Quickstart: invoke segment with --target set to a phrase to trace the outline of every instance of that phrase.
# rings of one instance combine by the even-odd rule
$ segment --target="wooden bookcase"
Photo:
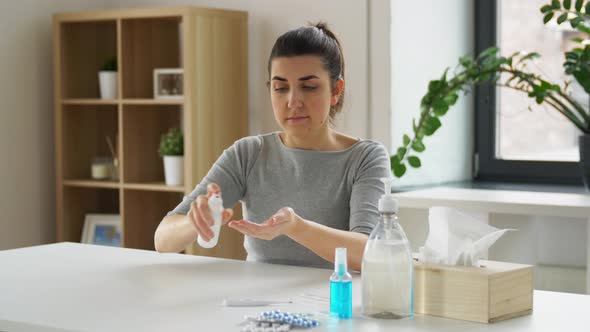
[[[154,250],[153,238],[155,229],[165,214],[179,203],[200,181],[220,154],[237,139],[247,135],[248,114],[247,45],[247,16],[246,12],[190,7],[115,10],[56,14],[53,19],[54,51],[56,186],[57,241],[80,242],[85,213],[113,213],[121,215],[123,247]],[[185,183],[179,186],[167,186],[164,182],[163,163],[157,152],[161,135],[173,127],[181,127],[184,133],[185,147]],[[153,99],[153,72],[154,68],[183,68],[184,97],[180,100]],[[91,181],[90,169],[93,157],[110,156],[106,135],[116,140],[120,171],[118,181]],[[110,55],[118,58],[118,99],[99,99],[98,69]],[[220,245],[210,251],[191,246],[186,253],[236,258],[244,258],[241,236],[234,231],[224,230]]]

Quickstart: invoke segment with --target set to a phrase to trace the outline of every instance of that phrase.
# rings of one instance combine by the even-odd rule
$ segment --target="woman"
[[[275,119],[283,131],[240,139],[223,152],[201,183],[172,211],[163,219],[155,233],[155,245],[158,252],[180,252],[199,235],[206,241],[214,237],[210,227],[213,223],[208,206],[208,199],[212,194],[222,192],[224,205],[223,220],[230,227],[244,234],[244,246],[248,254],[247,260],[274,263],[332,268],[335,247],[348,247],[348,267],[360,272],[363,250],[369,234],[379,219],[377,203],[384,191],[380,178],[390,176],[388,153],[382,145],[373,141],[353,138],[338,132],[330,126],[336,114],[341,111],[344,94],[344,62],[339,41],[323,23],[312,26],[301,27],[287,32],[278,38],[273,47],[268,63],[269,79],[268,83]],[[233,207],[238,200],[243,203],[244,219],[231,221]]]

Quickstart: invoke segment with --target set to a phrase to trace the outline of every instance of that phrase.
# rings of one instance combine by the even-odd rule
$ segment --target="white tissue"
[[[502,235],[512,229],[499,229],[488,225],[488,220],[487,213],[476,213],[461,211],[446,207],[432,207],[429,211],[429,233],[425,245],[420,248],[419,257],[420,261],[427,263],[450,265],[477,266],[479,259],[487,257],[487,251]]]

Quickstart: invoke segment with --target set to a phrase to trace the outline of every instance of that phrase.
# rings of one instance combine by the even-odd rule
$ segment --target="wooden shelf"
[[[122,212],[125,223],[124,242],[126,247],[131,248],[154,250],[154,234],[157,227],[166,214],[176,206],[182,200],[183,194],[171,192],[162,192],[128,189],[124,189],[124,206]]]
[[[88,180],[81,180],[75,179],[77,180],[64,180],[63,183],[65,186],[74,187],[100,188],[109,188],[116,189],[120,187],[120,183],[118,182],[110,181]]]
[[[62,143],[61,145],[64,163],[63,168],[63,179],[91,179],[91,166],[93,158],[98,157],[107,157],[111,156],[106,140],[107,135],[114,141],[118,131],[118,113],[117,106],[111,105],[64,105],[60,123],[62,128],[61,137]]]
[[[61,75],[58,87],[61,87],[61,98],[72,99],[90,99],[99,97],[99,90],[98,73],[105,60],[117,54],[117,21],[113,19],[93,22],[65,22],[60,25],[58,31],[60,39],[60,53],[58,57],[59,65],[57,73]]]
[[[185,101],[184,99],[123,99],[122,102],[125,105],[183,105]]]
[[[173,192],[184,193],[184,186],[175,186],[167,185],[163,182],[130,183],[123,183],[112,181],[91,180],[81,179],[69,179],[63,181],[63,186],[74,187],[97,188],[104,188],[117,189],[121,187],[127,189],[150,191],[169,192]]]
[[[88,99],[62,99],[62,104],[67,105],[117,105],[120,101],[116,99],[94,99],[90,98]]]
[[[139,98],[135,99],[131,98],[119,100],[120,99],[95,99],[91,98],[83,99],[68,99],[62,99],[62,105],[118,105],[120,102],[124,105],[182,105],[185,103],[185,99],[159,99]]]
[[[53,39],[55,120],[56,198],[56,232],[58,241],[79,241],[86,214],[93,213],[121,214],[123,242],[124,247],[154,250],[154,232],[164,216],[182,201],[186,189],[193,188],[201,181],[220,154],[235,141],[247,135],[248,121],[247,12],[191,7],[172,7],[168,8],[128,9],[54,14],[53,19]],[[182,186],[165,186],[163,162],[158,152],[161,135],[174,127],[181,128],[184,134],[185,177]],[[158,68],[184,68],[184,99],[155,99],[153,91],[153,71]],[[120,181],[98,181],[91,178],[91,165],[96,158],[108,158],[112,156],[105,137],[111,138],[118,158]],[[100,99],[98,74],[105,60],[113,56],[117,58],[118,98]],[[242,238],[237,233],[224,235],[225,246],[205,252],[197,248],[187,248],[187,252],[231,258],[243,258]],[[232,97],[228,99],[226,91],[232,91]],[[238,207],[233,214],[238,215],[242,209]]]
[[[92,213],[111,214],[120,214],[120,190],[112,188],[97,188],[70,186],[62,187],[63,197],[63,208],[65,212],[63,215],[63,222],[58,224],[56,229],[58,242],[65,241],[80,242],[86,214]]]
[[[123,19],[121,25],[121,33],[123,53],[122,59],[123,83],[123,98],[153,98],[153,70],[159,68],[182,68],[180,43],[181,35],[181,16],[176,17],[169,17],[137,18]]]
[[[123,188],[126,189],[141,190],[150,191],[171,192],[175,192],[184,193],[184,186],[173,186],[167,185],[163,182],[149,182],[147,183],[127,183],[123,184]]]
[[[181,118],[180,106],[176,105],[125,105],[123,108],[123,150],[124,159],[123,176],[123,182],[128,183],[143,183],[164,182],[164,172],[162,159],[158,153],[161,135],[169,131],[170,128],[180,128]]]

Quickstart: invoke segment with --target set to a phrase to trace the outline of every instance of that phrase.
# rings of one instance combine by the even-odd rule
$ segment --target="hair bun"
[[[337,41],[337,37],[335,35],[328,27],[327,23],[323,22],[320,21],[320,22],[313,24],[310,25],[318,29],[324,33],[327,36]]]
[[[325,31],[329,30],[326,23],[324,22],[319,22],[314,25],[314,26],[320,30]]]

